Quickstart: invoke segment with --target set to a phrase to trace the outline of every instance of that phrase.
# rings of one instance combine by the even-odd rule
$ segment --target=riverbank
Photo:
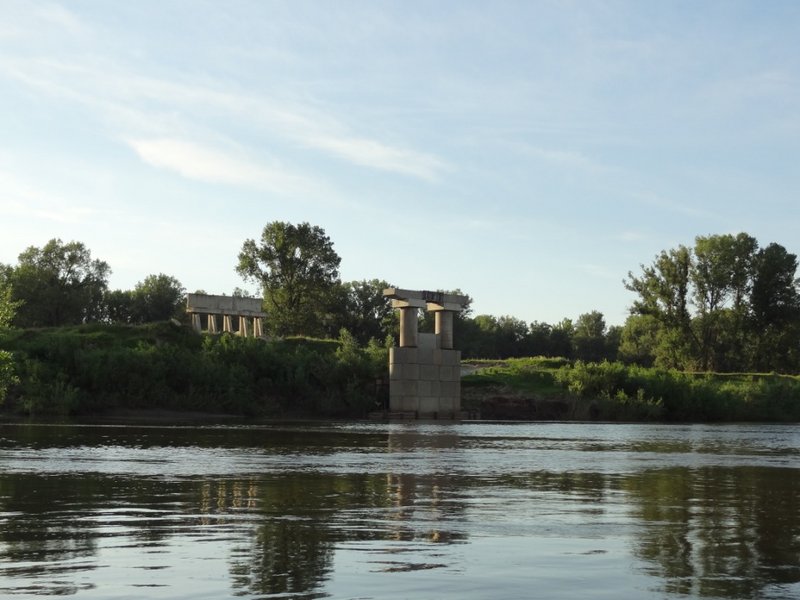
[[[755,421],[764,422],[800,422],[800,378],[786,375],[747,373],[690,373],[605,362],[601,363],[587,363],[548,358],[522,358],[503,361],[470,361],[471,374],[462,377],[462,409],[478,412],[483,419],[537,420],[711,422]]]
[[[0,349],[11,352],[16,379],[1,410],[6,415],[42,418],[117,419],[153,419],[160,423],[224,419],[361,419],[388,406],[388,348],[375,344],[360,348],[346,332],[337,340],[294,338],[267,341],[230,335],[198,335],[187,327],[171,323],[159,323],[136,327],[100,325],[47,329],[5,331],[0,338]],[[589,363],[542,357],[494,361],[464,361],[462,365],[462,410],[475,418],[490,420],[535,420],[713,422],[735,421],[800,422],[800,378],[791,375],[688,373],[609,363]]]
[[[389,394],[375,383],[388,377],[388,349],[375,345],[362,348],[346,333],[338,340],[295,338],[268,341],[231,335],[198,335],[189,328],[168,322],[137,326],[113,326],[96,324],[74,327],[6,331],[0,339],[0,348],[11,352],[16,382],[11,385],[3,409],[6,413],[39,416],[98,415],[123,410],[157,410],[238,415],[252,418],[309,415],[332,417],[360,417],[384,405],[381,394]]]

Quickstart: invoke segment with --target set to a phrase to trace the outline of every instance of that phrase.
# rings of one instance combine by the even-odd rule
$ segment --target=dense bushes
[[[362,349],[346,331],[338,340],[311,340],[298,338],[273,342],[224,334],[220,336],[199,336],[184,328],[166,322],[139,327],[93,325],[69,328],[9,332],[1,345],[12,351],[18,383],[10,388],[9,409],[35,414],[70,414],[103,411],[114,407],[205,411],[253,415],[363,415],[383,401],[376,394],[376,379],[384,376],[388,361],[385,348],[374,343]]]
[[[571,365],[562,366],[555,374],[556,381],[573,395],[594,402],[593,411],[596,418],[612,420],[723,421],[800,421],[800,378],[770,374],[727,374],[693,373],[626,365],[616,362],[588,363],[578,361]]]

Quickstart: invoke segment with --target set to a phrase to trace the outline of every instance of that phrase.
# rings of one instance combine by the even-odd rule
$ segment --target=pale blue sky
[[[632,299],[621,280],[662,249],[692,242],[696,235],[747,231],[765,245],[774,241],[800,253],[800,2],[563,1],[487,2],[202,1],[140,0],[133,2],[0,0],[0,262],[13,263],[24,248],[57,237],[81,241],[112,267],[111,287],[128,289],[149,274],[163,272],[177,277],[187,288],[225,294],[244,284],[233,270],[241,244],[275,219],[323,226],[341,257],[343,280],[378,278],[415,289],[460,288],[474,298],[474,311],[551,322],[600,309],[610,323],[622,323]]]

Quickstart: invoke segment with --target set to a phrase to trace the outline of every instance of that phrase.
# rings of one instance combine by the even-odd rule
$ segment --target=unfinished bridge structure
[[[437,292],[387,288],[383,293],[400,312],[400,332],[399,347],[390,348],[389,366],[390,372],[390,397],[389,408],[390,416],[405,418],[444,419],[457,419],[461,417],[460,363],[461,351],[454,349],[453,330],[454,315],[464,309],[468,301],[467,296]],[[419,333],[418,328],[419,309],[435,313],[435,334]]]

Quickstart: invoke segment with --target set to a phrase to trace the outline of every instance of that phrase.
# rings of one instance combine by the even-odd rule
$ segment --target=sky
[[[273,220],[322,226],[340,256],[342,280],[382,279],[401,288],[461,290],[473,297],[473,313],[552,323],[598,309],[610,324],[623,324],[633,297],[622,281],[661,252],[702,235],[748,232],[764,246],[775,241],[800,254],[800,1],[468,1],[139,0],[135,2],[0,0],[0,263],[15,264],[21,251],[56,238],[80,241],[111,267],[110,288],[129,289],[152,273],[173,275],[188,289],[228,295],[237,287],[258,291],[234,272],[240,248]]]

